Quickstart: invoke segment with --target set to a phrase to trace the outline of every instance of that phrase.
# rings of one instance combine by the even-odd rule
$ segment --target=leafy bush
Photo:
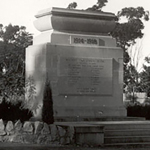
[[[133,104],[133,103],[127,106],[127,116],[130,117],[143,117],[147,119],[148,120],[150,120],[150,104],[144,103],[143,104],[137,103]]]
[[[22,101],[18,101],[14,104],[5,100],[4,98],[0,104],[0,119],[3,119],[5,121],[10,121],[8,120],[14,121],[19,120],[23,122],[24,121],[25,121],[29,120],[32,116],[32,112],[27,109],[23,109],[22,106]]]
[[[23,26],[20,27],[15,25],[16,26],[14,26],[10,24],[9,25],[4,27],[1,23],[0,26],[0,73],[0,97],[7,99],[7,101],[13,102],[11,101],[16,100],[19,100],[15,98],[17,97],[21,97],[19,96],[24,95],[25,81],[25,48],[32,44],[32,35],[27,32],[25,27]]]
[[[33,103],[35,102],[36,98],[36,88],[34,78],[31,76],[30,76],[26,79],[25,86],[25,101],[24,99],[23,104],[24,102],[23,107],[31,110],[33,109]]]

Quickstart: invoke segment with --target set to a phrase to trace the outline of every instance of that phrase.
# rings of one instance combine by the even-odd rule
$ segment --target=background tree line
[[[0,25],[0,95],[1,99],[5,99],[7,101],[11,101],[15,102],[16,99],[20,98],[20,96],[24,95],[25,81],[25,50],[28,46],[32,44],[32,35],[26,31],[26,27],[22,26],[14,25],[10,24],[7,26],[3,26],[1,23]]]

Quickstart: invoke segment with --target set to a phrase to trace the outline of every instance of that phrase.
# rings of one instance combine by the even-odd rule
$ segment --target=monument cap
[[[41,32],[49,30],[54,30],[64,32],[72,32],[91,33],[100,33],[107,34],[113,30],[116,24],[117,17],[112,13],[105,12],[99,11],[94,11],[80,10],[76,10],[60,8],[53,7],[51,8],[45,9],[41,11],[40,11],[34,16],[38,19],[34,22],[34,24],[37,30],[41,31]]]

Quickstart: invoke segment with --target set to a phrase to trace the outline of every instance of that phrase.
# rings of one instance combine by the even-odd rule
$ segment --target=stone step
[[[114,131],[118,130],[122,130],[137,129],[149,129],[150,131],[150,123],[146,123],[142,122],[144,123],[139,123],[135,121],[134,123],[128,122],[130,123],[122,124],[116,124],[118,123],[114,124],[105,124],[104,127],[105,125],[105,130],[116,130]]]
[[[124,147],[124,145],[126,149],[128,146],[128,150],[130,148],[132,148],[136,146],[137,148],[141,147],[139,148],[144,148],[148,147],[149,149],[150,145],[150,142],[143,142],[139,143],[140,142],[136,143],[116,143],[108,144],[104,144],[105,148],[109,147],[113,147],[116,146],[114,147],[118,146],[119,148],[117,149],[119,149],[121,145],[122,150]],[[127,147],[126,147],[126,146],[127,146]]]
[[[150,142],[150,136],[120,136],[116,137],[105,137],[104,140],[104,145],[107,144],[116,144],[121,143],[119,144],[126,143],[145,143]]]
[[[99,126],[104,126],[104,128],[106,131],[109,130],[122,130],[137,129],[150,129],[150,121],[82,121],[80,122],[55,122],[56,126],[57,124],[60,125],[66,125],[68,126],[73,125],[77,124],[75,125],[82,124],[94,125]]]
[[[109,137],[124,136],[149,136],[150,134],[150,129],[137,129],[139,130],[135,129],[129,129],[131,130],[127,129],[129,130],[114,130],[116,131],[112,130],[105,130],[104,135],[105,137]]]
[[[54,116],[55,122],[68,122],[73,121],[71,122],[75,121],[73,122],[89,121],[143,121],[146,119],[142,117],[123,117],[115,116],[109,117],[111,116],[105,117],[101,117],[85,116],[79,116],[81,117],[75,116]]]

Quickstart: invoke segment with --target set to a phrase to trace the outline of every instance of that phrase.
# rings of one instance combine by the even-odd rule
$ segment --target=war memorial
[[[127,117],[127,113],[123,103],[123,50],[119,47],[117,47],[116,40],[108,34],[115,28],[116,22],[116,17],[113,13],[98,12],[94,12],[79,10],[74,10],[58,8],[50,8],[38,12],[35,17],[34,26],[41,33],[33,39],[33,45],[28,47],[26,50],[26,80],[30,77],[32,77],[35,85],[35,99],[31,102],[34,113],[33,120],[27,121],[22,124],[19,120],[14,125],[11,120],[4,124],[2,120],[0,120],[0,142],[10,142],[32,144],[37,144],[53,146],[72,145],[89,146],[140,145],[149,144],[150,140],[150,122],[143,118]],[[54,124],[49,124],[41,121],[43,104],[43,96],[45,84],[49,80],[53,105]]]
[[[26,53],[26,78],[33,76],[37,92],[36,93],[36,99],[33,104],[33,106],[38,108],[34,116],[37,120],[41,118],[41,113],[43,102],[42,103],[44,87],[47,78],[50,82],[50,86],[52,94],[54,117],[55,121],[54,124],[59,126],[64,129],[68,127],[74,128],[75,142],[77,144],[90,144],[95,146],[102,145],[114,145],[139,144],[149,143],[150,131],[150,123],[143,118],[127,117],[127,113],[123,103],[123,50],[117,46],[116,39],[112,38],[109,33],[115,28],[117,18],[114,14],[103,12],[95,12],[79,10],[74,10],[58,8],[50,8],[38,12],[35,17],[34,25],[37,30],[41,32],[33,41],[33,45],[27,48]]]
[[[116,15],[109,13],[97,13],[56,8],[42,10],[36,15],[36,19],[34,23],[36,29],[40,31],[40,35],[34,38],[33,45],[28,48],[26,52],[26,76],[33,76],[36,85],[37,95],[35,105],[41,105],[45,81],[47,77],[50,81],[53,98],[54,117],[97,117],[95,118],[113,116],[126,116],[126,111],[123,105],[122,97],[123,79],[123,50],[116,46],[116,40],[107,34],[114,29],[115,25]],[[40,109],[39,111],[39,117],[40,115]]]

